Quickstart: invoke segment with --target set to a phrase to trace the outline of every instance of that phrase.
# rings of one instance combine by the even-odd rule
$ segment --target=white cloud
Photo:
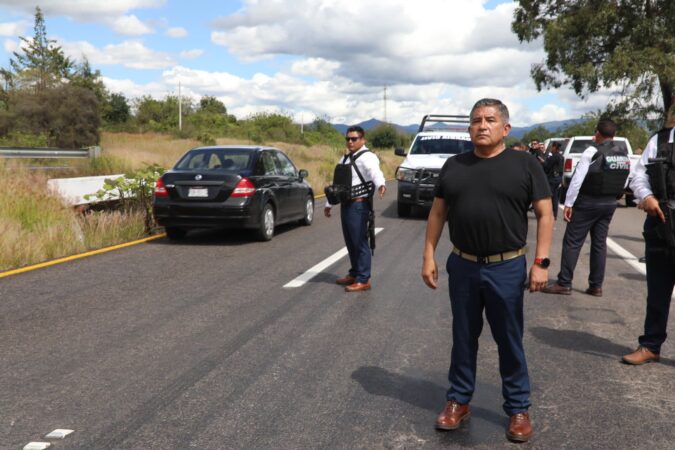
[[[11,53],[19,50],[19,44],[17,41],[9,39],[5,39],[3,43],[3,47],[5,51],[9,54],[11,54]]]
[[[200,49],[191,49],[193,50],[184,51],[180,52],[179,56],[183,59],[192,59],[196,58],[200,56],[204,53],[204,50]]]
[[[29,23],[26,21],[20,21],[16,22],[8,22],[0,23],[0,36],[10,37],[14,37],[21,36],[25,34],[25,30],[29,27]]]
[[[182,38],[187,36],[188,34],[187,30],[181,27],[173,27],[166,30],[165,35],[172,38]]]
[[[44,15],[60,15],[70,17],[77,20],[86,22],[91,21],[97,22],[102,18],[114,16],[120,16],[125,14],[132,9],[145,8],[156,8],[164,5],[167,0],[42,0],[38,3]],[[13,0],[0,0],[0,4],[5,6],[12,10],[22,11],[28,14],[33,14],[37,3]]]
[[[82,41],[76,42],[66,42],[61,44],[66,55],[79,60],[84,54],[92,65],[105,65],[118,64],[129,68],[138,69],[160,69],[169,67],[174,64],[174,60],[170,55],[161,52],[157,52],[146,47],[141,41],[130,40],[117,44],[106,45],[102,48],[98,48],[87,42]]]
[[[112,29],[117,33],[128,36],[138,36],[153,33],[153,30],[148,26],[142,22],[134,15],[128,15],[115,18],[109,22]]]

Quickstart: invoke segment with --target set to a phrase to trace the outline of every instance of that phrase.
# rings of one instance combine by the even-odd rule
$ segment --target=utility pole
[[[384,89],[384,94],[383,98],[384,108],[384,123],[387,123],[387,87],[385,84]]]
[[[179,80],[178,87],[178,126],[180,132],[182,129],[182,108],[181,87],[181,83]]]

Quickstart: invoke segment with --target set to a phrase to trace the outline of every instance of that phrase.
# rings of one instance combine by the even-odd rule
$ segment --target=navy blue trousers
[[[552,196],[552,207],[554,219],[558,220],[557,219],[559,208],[559,189],[562,181],[562,177],[552,177],[547,179],[548,181]]]
[[[447,393],[447,399],[463,404],[469,403],[474,393],[477,361],[478,341],[483,325],[483,310],[490,326],[491,331],[498,348],[500,373],[502,381],[502,392],[504,399],[503,409],[509,415],[527,411],[530,406],[530,387],[528,371],[522,341],[524,324],[523,319],[523,300],[524,288],[527,277],[525,256],[502,262],[489,264],[479,264],[463,259],[452,252],[447,262],[451,308],[453,316],[453,342],[449,375],[450,387]]]
[[[349,270],[349,275],[355,278],[357,282],[364,283],[368,282],[371,276],[371,251],[368,241],[368,229],[367,225],[369,213],[369,206],[368,202],[343,202],[341,208],[341,220],[344,239],[348,251],[351,267]]]
[[[645,236],[645,248],[647,279],[647,307],[644,325],[644,335],[639,337],[639,344],[659,354],[661,346],[666,339],[667,335],[666,331],[672,295],[675,282],[675,263],[672,256],[667,253],[665,242],[657,238],[649,236],[650,232],[654,229],[658,222],[657,218],[648,216],[644,224]]]
[[[575,268],[583,245],[590,231],[591,240],[590,263],[590,271],[588,279],[589,288],[601,288],[604,280],[606,264],[607,246],[606,242],[610,223],[616,208],[616,203],[613,204],[587,205],[574,206],[573,210],[572,219],[567,225],[564,236],[563,241],[560,271],[558,275],[558,284],[565,287],[571,287]]]

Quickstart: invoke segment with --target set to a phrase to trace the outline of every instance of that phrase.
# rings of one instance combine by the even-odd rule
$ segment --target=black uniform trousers
[[[654,229],[658,224],[659,218],[648,216],[644,224],[645,238],[645,248],[647,279],[647,304],[643,335],[639,337],[640,345],[656,353],[660,353],[660,348],[667,336],[666,330],[671,300],[675,283],[675,257],[668,252],[666,242],[652,235]]]
[[[598,204],[584,202],[574,206],[571,220],[567,225],[563,240],[560,271],[558,275],[558,285],[565,287],[571,287],[575,269],[581,249],[589,232],[591,236],[590,271],[588,282],[590,288],[602,288],[605,272],[607,248],[606,242],[610,223],[616,208],[616,202],[610,203],[603,202]]]
[[[548,177],[548,181],[552,196],[552,202],[553,216],[557,221],[557,216],[559,208],[559,189],[562,181],[562,177],[558,176],[559,177]]]

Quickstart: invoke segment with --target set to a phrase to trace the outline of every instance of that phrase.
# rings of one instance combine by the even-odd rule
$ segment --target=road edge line
[[[125,243],[90,251],[83,253],[60,258],[53,260],[3,272],[0,272],[0,279],[14,275],[39,269],[67,262],[91,256],[116,250],[136,245],[161,238],[165,237],[166,233],[161,233],[161,234]]]

